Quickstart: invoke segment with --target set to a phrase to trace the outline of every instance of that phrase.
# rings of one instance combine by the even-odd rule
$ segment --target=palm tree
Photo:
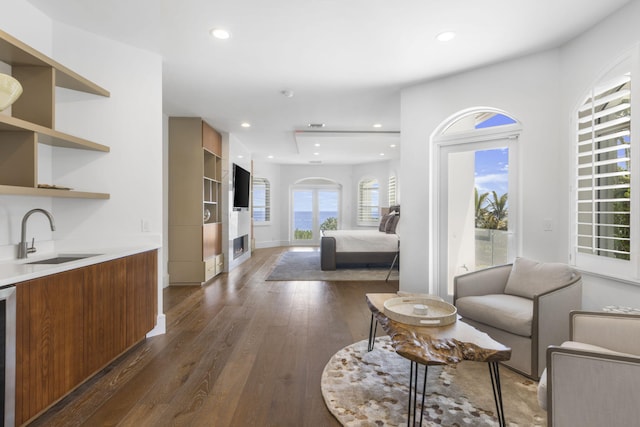
[[[484,228],[485,218],[487,211],[484,205],[489,194],[489,193],[478,194],[478,187],[474,188],[475,196],[475,224],[476,228]]]
[[[507,205],[508,193],[504,193],[502,196],[498,197],[496,191],[492,191],[493,198],[488,201],[489,207],[487,211],[486,220],[489,226],[487,228],[502,230],[507,230],[508,228],[507,222],[508,210]]]

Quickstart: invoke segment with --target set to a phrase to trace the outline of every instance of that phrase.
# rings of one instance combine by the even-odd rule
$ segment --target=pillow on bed
[[[392,215],[390,219],[388,220],[385,228],[385,232],[388,234],[395,234],[397,225],[399,221],[400,217],[399,215]]]
[[[379,227],[379,231],[384,232],[386,231],[386,225],[391,216],[390,214],[387,214],[383,215],[380,221]]]

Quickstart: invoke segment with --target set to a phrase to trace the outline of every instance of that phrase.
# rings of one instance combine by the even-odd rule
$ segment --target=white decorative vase
[[[18,80],[9,75],[0,73],[0,111],[4,110],[16,101],[22,93],[23,89],[21,85]]]

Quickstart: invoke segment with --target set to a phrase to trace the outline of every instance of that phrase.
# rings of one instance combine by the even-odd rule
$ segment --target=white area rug
[[[376,339],[375,349],[367,353],[367,340],[361,341],[346,347],[335,354],[327,364],[322,375],[321,386],[326,405],[343,426],[407,426],[408,393],[410,362],[395,353],[387,336]],[[486,363],[464,362],[457,365],[442,367],[429,366],[425,404],[426,409],[422,426],[498,426],[488,367]],[[538,407],[536,395],[536,383],[502,366],[500,372],[506,422],[509,427],[546,426],[546,413]],[[421,367],[418,377],[421,391],[423,371]],[[420,406],[421,393],[417,399]]]

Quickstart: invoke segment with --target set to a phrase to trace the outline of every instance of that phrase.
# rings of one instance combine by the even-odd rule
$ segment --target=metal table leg
[[[407,417],[407,426],[416,426],[417,397],[418,377],[419,364],[417,362],[411,361],[410,372],[409,399]],[[421,406],[419,426],[421,427],[424,416],[426,388],[427,380],[428,366],[425,365],[422,391]]]
[[[500,427],[506,427],[506,422],[505,420],[503,403],[501,390],[499,370],[499,366],[498,362],[488,362],[490,373],[494,398],[496,405],[496,411]]]
[[[377,321],[372,312],[371,318],[369,335],[368,346],[368,351],[372,351],[374,348],[378,322]]]

